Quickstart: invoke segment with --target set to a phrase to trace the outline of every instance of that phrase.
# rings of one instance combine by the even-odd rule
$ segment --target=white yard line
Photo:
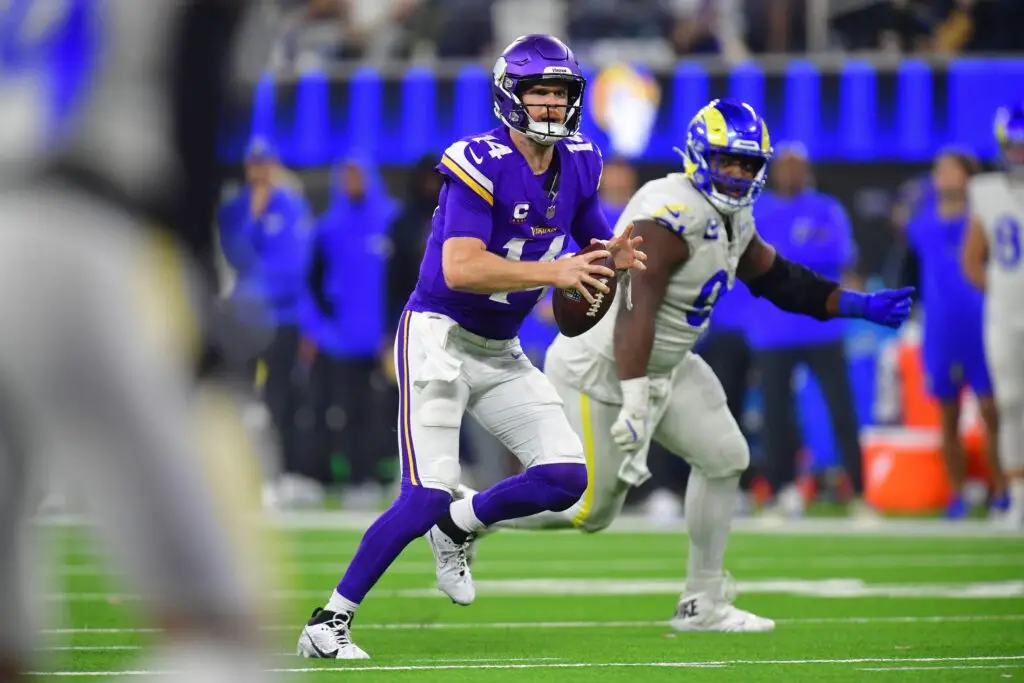
[[[668,621],[560,621],[555,622],[405,623],[358,623],[358,630],[412,631],[427,630],[494,630],[547,629],[556,630],[573,629],[666,628]],[[774,620],[781,625],[856,624],[915,623],[1010,622],[1024,621],[1024,614],[997,615],[904,616],[868,617],[808,617],[781,618]],[[57,628],[42,631],[48,635],[85,635],[90,636],[152,634],[160,632],[156,629],[148,628]],[[278,631],[299,630],[301,623],[275,625],[267,630]]]
[[[908,671],[947,670],[976,669],[1009,669],[1024,668],[1024,663],[1018,663],[1016,664],[992,664],[970,665],[948,665],[926,666],[902,666],[880,667],[859,667],[856,669],[860,671],[883,672]]]
[[[548,662],[535,661],[496,664],[484,663],[447,663],[391,666],[339,665],[334,666],[273,669],[272,672],[293,674],[306,673],[318,674],[379,671],[384,672],[407,671],[474,670],[492,669],[497,670],[592,668],[713,668],[735,666],[793,666],[859,664],[865,663],[896,664],[928,663],[935,664],[969,662],[1015,662],[1024,661],[1024,655],[1003,656],[908,658],[871,658],[825,659],[686,661],[624,662]],[[125,670],[121,671],[75,671],[35,672],[29,675],[66,677],[127,676],[169,674],[174,672],[168,671]]]
[[[978,582],[920,583],[869,583],[857,578],[800,579],[778,578],[735,582],[739,593],[756,594],[770,593],[825,598],[884,597],[926,597],[972,599],[1024,597],[1024,580]],[[475,583],[478,594],[492,596],[538,597],[543,596],[610,596],[679,594],[684,588],[684,581],[679,579],[600,579],[580,577],[567,578],[479,579]],[[133,594],[90,592],[70,592],[46,595],[45,600],[65,602],[108,602],[112,604],[138,601],[140,596]],[[375,589],[375,599],[412,599],[437,597],[438,591],[433,586],[401,589]],[[322,600],[322,591],[308,590],[289,590],[270,593],[267,597],[274,600]]]
[[[881,568],[1006,567],[1019,567],[1024,578],[1024,553],[1012,554],[979,554],[903,556],[882,555],[874,556],[821,556],[809,558],[786,557],[772,558],[742,558],[730,561],[729,566],[732,570],[827,568],[836,569]],[[685,557],[678,558],[627,560],[584,558],[573,560],[544,560],[543,567],[547,572],[577,571],[591,569],[617,576],[624,572],[679,570],[685,565]],[[342,562],[289,562],[281,566],[281,571],[288,575],[327,576],[340,576],[348,566]],[[538,566],[536,560],[477,560],[472,569],[481,573],[535,572]],[[64,576],[109,576],[111,572],[108,566],[89,562],[74,562],[58,568]],[[422,562],[402,562],[389,567],[388,575],[431,576],[435,569],[429,560]],[[336,557],[343,553],[319,551],[314,553],[294,552],[285,554],[294,559],[304,558],[313,559]]]
[[[775,523],[761,518],[735,519],[732,527],[735,533],[758,535],[797,535],[914,536],[976,538],[1015,538],[1024,540],[1023,532],[997,528],[985,520],[967,520],[952,522],[941,519],[886,519],[871,524],[842,518],[812,518]],[[364,531],[379,513],[366,513],[347,511],[263,512],[263,519],[273,528],[300,530],[352,531]],[[628,533],[679,534],[687,532],[683,522],[667,526],[653,524],[644,517],[627,515],[619,518],[604,533]],[[88,518],[81,515],[63,515],[35,519],[37,525],[54,527],[77,527],[88,523]]]

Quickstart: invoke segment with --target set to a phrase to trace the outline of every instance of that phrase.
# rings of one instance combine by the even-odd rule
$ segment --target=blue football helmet
[[[753,204],[765,186],[768,164],[773,152],[767,126],[764,121],[749,104],[729,99],[715,99],[699,111],[689,125],[685,152],[675,149],[683,158],[685,170],[691,181],[721,213],[730,214]],[[727,161],[737,162],[751,177],[742,177],[720,170]]]
[[[1001,157],[1008,170],[1015,173],[1024,173],[1024,102],[1013,105],[1000,107],[996,113],[994,121],[994,133],[1000,148]]]
[[[550,35],[532,34],[522,36],[511,43],[498,58],[493,69],[492,94],[495,115],[509,127],[520,132],[540,144],[549,145],[578,133],[581,121],[582,103],[586,80],[573,53],[562,41]],[[564,81],[568,89],[568,102],[563,123],[534,121],[519,97],[528,88],[540,82]]]

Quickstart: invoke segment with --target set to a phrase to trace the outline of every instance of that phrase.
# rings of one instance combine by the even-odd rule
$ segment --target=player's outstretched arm
[[[631,279],[633,306],[620,305],[614,327],[614,351],[620,380],[623,402],[618,418],[610,430],[614,441],[626,453],[634,452],[646,442],[647,416],[650,390],[647,369],[654,341],[656,314],[662,303],[671,277],[690,257],[687,242],[652,220],[634,221],[632,233],[634,238],[643,238],[648,250],[646,269],[632,271]]]
[[[986,266],[988,258],[988,243],[983,225],[978,217],[972,215],[961,252],[961,264],[964,275],[973,285],[982,290],[986,288]]]
[[[897,328],[910,316],[914,287],[893,290],[883,290],[870,294],[843,289],[840,285],[797,263],[787,260],[762,240],[759,235],[755,235],[740,260],[737,273],[755,296],[766,298],[780,309],[824,320],[838,317],[866,319],[877,324]]]
[[[548,286],[563,288],[577,288],[590,300],[589,293],[583,285],[605,292],[610,291],[605,284],[597,280],[595,276],[615,277],[615,272],[594,262],[609,257],[608,250],[599,250],[549,262],[534,262],[509,260],[487,251],[484,241],[473,237],[450,237],[444,243],[442,254],[442,268],[446,283],[453,290],[483,293],[513,292]]]

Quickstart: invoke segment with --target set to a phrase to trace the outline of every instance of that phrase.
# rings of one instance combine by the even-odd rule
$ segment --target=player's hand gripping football
[[[905,287],[898,289],[884,289],[870,294],[848,291],[842,291],[839,296],[838,303],[839,315],[843,317],[860,318],[895,329],[900,327],[910,315],[912,307],[914,287]]]
[[[598,249],[590,252],[580,253],[570,256],[565,256],[556,260],[554,264],[556,270],[551,284],[560,289],[576,289],[591,304],[595,303],[595,299],[590,290],[606,293],[610,291],[609,287],[596,277],[614,278],[616,274],[612,269],[598,263],[610,257],[610,251],[602,249]]]
[[[642,237],[632,238],[633,225],[629,224],[621,234],[614,237],[604,245],[612,255],[617,270],[626,270],[630,269],[645,270],[647,266],[643,263],[647,257],[645,253],[636,248],[644,241]],[[592,239],[591,244],[600,240]]]

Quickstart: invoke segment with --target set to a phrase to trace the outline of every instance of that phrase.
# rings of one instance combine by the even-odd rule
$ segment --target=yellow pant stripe
[[[592,507],[594,493],[595,462],[593,432],[591,423],[590,398],[584,392],[581,397],[582,432],[584,452],[588,476],[588,483],[583,498],[583,506],[571,522],[576,528],[584,523]]]

